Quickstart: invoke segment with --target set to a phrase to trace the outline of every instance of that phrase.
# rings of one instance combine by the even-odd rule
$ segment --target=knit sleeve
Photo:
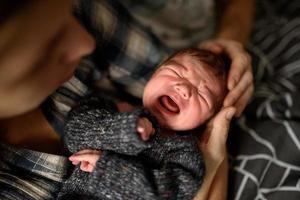
[[[157,164],[164,165],[170,165],[178,167],[187,170],[193,174],[197,177],[202,177],[205,171],[205,167],[203,157],[201,153],[198,148],[197,142],[195,137],[191,135],[181,136],[176,135],[168,137],[163,137],[157,134],[151,142],[151,148],[150,148],[143,152],[144,155],[157,162]]]
[[[205,166],[203,158],[198,148],[196,140],[193,136],[179,136],[175,135],[167,137],[162,137],[158,135],[153,139],[152,147],[144,151],[141,155],[146,158],[147,166],[155,165],[153,172],[153,176],[157,185],[157,191],[159,196],[168,197],[167,199],[192,199],[202,184],[205,170]]]
[[[91,99],[85,100],[70,112],[68,120],[65,127],[65,134],[64,141],[69,151],[73,152],[73,153],[83,149],[109,150],[118,153],[130,155],[136,155],[144,149],[149,148],[149,144],[141,140],[136,130],[137,126],[137,120],[143,116],[147,117],[147,113],[142,109],[136,110],[133,112],[127,112],[119,113],[113,105],[105,99],[97,97],[92,97]]]

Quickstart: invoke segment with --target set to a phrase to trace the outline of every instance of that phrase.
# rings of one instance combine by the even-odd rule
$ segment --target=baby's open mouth
[[[177,113],[176,114],[180,112],[180,108],[179,107],[169,96],[165,95],[161,97],[160,97],[159,101],[160,101],[161,106],[167,110],[168,111],[173,113]]]

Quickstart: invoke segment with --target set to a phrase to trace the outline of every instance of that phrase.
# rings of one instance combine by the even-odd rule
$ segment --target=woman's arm
[[[75,9],[76,16],[87,26],[87,28],[96,39],[96,50],[92,56],[91,62],[95,62],[94,66],[108,66],[109,79],[121,86],[124,90],[137,97],[141,98],[143,93],[144,86],[153,73],[168,54],[167,48],[149,31],[139,24],[134,19],[120,1],[101,1],[86,0],[82,1],[77,1],[77,6]],[[95,83],[95,87],[99,87],[99,85]],[[101,76],[93,76],[96,77],[103,77]]]
[[[220,111],[209,123],[199,142],[199,146],[203,154],[204,159],[206,168],[206,172],[203,183],[201,187],[194,198],[194,200],[206,200],[227,199],[227,187],[228,167],[227,158],[226,143],[230,121],[236,111],[233,107],[229,107]]]
[[[227,157],[221,164],[217,171],[213,180],[209,191],[208,200],[225,200],[227,197],[227,192],[228,174],[228,164]]]
[[[244,45],[248,42],[252,30],[254,18],[255,1],[253,0],[229,0],[228,5],[227,5],[223,14],[216,34],[216,38],[233,40],[239,42]]]
[[[224,160],[221,164],[217,170],[215,170],[207,172],[206,177],[205,175],[204,181],[194,200],[225,200],[227,197],[227,191],[228,171],[228,164],[227,160]]]

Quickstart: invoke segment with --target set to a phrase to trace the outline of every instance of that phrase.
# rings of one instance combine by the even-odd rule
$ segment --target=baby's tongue
[[[178,105],[168,96],[162,96],[161,98],[161,102],[162,106],[171,112],[178,113],[179,113],[180,110],[179,109]]]

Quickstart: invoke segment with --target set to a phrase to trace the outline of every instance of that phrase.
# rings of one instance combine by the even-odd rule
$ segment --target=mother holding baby
[[[140,98],[145,84],[159,64],[174,51],[192,46],[209,50],[217,54],[224,55],[230,59],[227,85],[228,93],[223,103],[224,108],[211,119],[199,144],[204,157],[205,164],[207,169],[203,184],[194,199],[227,199],[227,181],[228,167],[226,145],[229,124],[233,115],[240,117],[253,92],[253,79],[250,55],[243,48],[249,39],[254,16],[254,4],[253,0],[227,1],[139,1],[127,0],[123,2],[94,0],[74,1],[69,0],[61,1],[54,0],[34,1],[5,1],[0,2],[1,19],[0,17],[0,100],[0,197],[4,199],[52,199],[56,197],[63,182],[68,178],[70,167],[61,142],[64,126],[69,112],[83,98],[96,91],[104,91],[109,95],[112,88],[125,91]],[[107,85],[109,79],[113,83]]]

